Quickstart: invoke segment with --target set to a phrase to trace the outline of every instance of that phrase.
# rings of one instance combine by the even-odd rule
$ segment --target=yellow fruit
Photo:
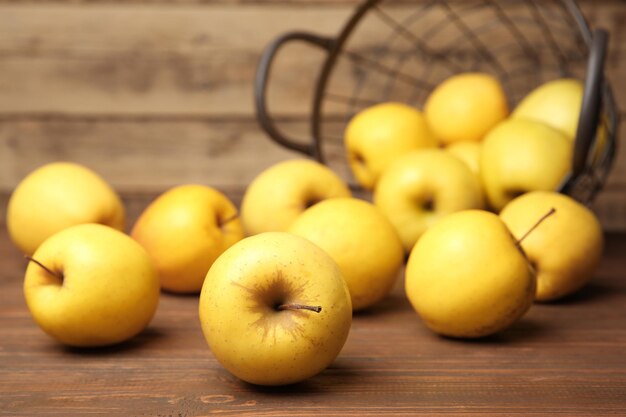
[[[499,122],[508,116],[509,110],[505,93],[499,81],[491,75],[480,73],[463,73],[451,77],[445,80],[434,89],[426,101],[424,112],[429,124],[435,135],[444,145],[460,141],[480,141],[489,130]]]
[[[179,293],[195,293],[200,291],[205,277],[211,265],[219,255],[243,237],[243,231],[236,208],[226,196],[213,188],[200,185],[183,185],[171,189],[160,196],[145,209],[138,219],[132,230],[132,237],[146,249],[152,258],[159,273],[162,288],[168,291]]]
[[[349,288],[353,309],[358,310],[374,305],[388,294],[397,278],[399,270],[404,260],[404,251],[401,242],[392,225],[375,206],[367,202],[352,198],[339,198],[323,201],[308,209],[297,218],[287,231],[306,238],[327,252],[338,265]]]
[[[204,282],[199,303],[199,315],[203,333],[212,353],[224,367],[236,376],[250,383],[264,385],[280,385],[298,382],[321,372],[336,358],[346,341],[352,320],[352,311],[348,289],[335,262],[321,249],[306,239],[285,232],[268,232],[245,238],[224,252],[211,267]]]
[[[45,165],[32,172],[19,183],[10,198],[7,211],[7,228],[14,243],[26,254],[32,255],[43,241],[52,235],[68,227],[85,223],[100,223],[122,231],[125,226],[125,210],[120,198],[114,190],[99,175],[87,168],[75,163],[58,162]]]
[[[529,93],[517,106],[512,113],[511,118],[517,118],[528,119],[544,123],[552,127],[561,131],[571,140],[575,139],[581,109],[584,85],[580,80],[565,78],[548,82],[538,87]]]
[[[395,227],[407,254],[426,230],[442,218],[454,212],[467,209],[482,208],[482,200],[480,183],[467,166],[457,158],[442,149],[429,149],[418,151],[414,151],[398,159],[385,171],[376,188],[374,195],[374,202]]]
[[[540,122],[524,119],[508,119],[490,131],[483,142],[480,163],[481,176],[484,189],[490,206],[497,211],[501,210],[509,201],[526,192],[538,190],[552,191],[560,185],[571,168],[572,145],[563,133]]]
[[[581,111],[584,91],[584,84],[576,79],[564,78],[547,82],[530,92],[518,105],[510,117],[528,119],[542,122],[562,132],[571,140],[575,140]],[[597,142],[590,150],[593,156],[593,161],[598,162],[602,156],[606,145],[608,136],[606,123],[600,122],[598,126],[597,137]]]
[[[444,149],[465,163],[476,176],[479,177],[480,166],[479,162],[482,143],[478,142],[454,142]]]
[[[480,190],[482,205],[484,207],[485,197],[480,174],[480,155],[482,147],[482,142],[455,142],[446,147],[445,150],[466,164],[476,178],[480,185]]]
[[[604,239],[601,225],[591,210],[569,197],[555,192],[536,191],[519,197],[509,203],[500,213],[500,217],[515,236],[520,239],[533,225],[537,220],[553,207],[557,211],[525,237],[521,244],[523,249],[536,270],[537,276],[537,286],[536,299],[540,301],[548,301],[557,299],[574,292],[587,283],[592,277],[601,259]]]
[[[36,323],[47,333],[64,344],[83,347],[108,345],[121,342],[134,336],[146,327],[155,313],[159,298],[159,283],[157,273],[147,253],[139,244],[123,233],[109,227],[97,224],[82,224],[67,228],[55,234],[42,243],[32,257],[51,272],[33,262],[28,265],[24,281],[24,293],[28,307]]]
[[[297,159],[282,162],[274,165],[262,172],[251,182],[246,191],[241,204],[241,217],[246,233],[250,235],[272,231],[285,231],[297,216],[309,207],[325,199],[340,197],[350,197],[351,193],[344,181],[329,168],[317,162],[303,159]]]
[[[413,150],[438,146],[435,137],[429,128],[421,112],[407,105],[400,103],[383,103],[368,108],[357,114],[349,123],[346,129],[344,140],[349,164],[356,179],[365,189],[373,189],[380,175],[393,160],[402,155]]]
[[[536,280],[527,260],[516,244],[515,240],[501,219],[495,214],[478,210],[468,210],[449,215],[424,233],[411,252],[406,269],[406,292],[410,302],[429,328],[439,334],[455,337],[470,338],[486,336],[504,329],[522,317],[532,304],[535,291]]]

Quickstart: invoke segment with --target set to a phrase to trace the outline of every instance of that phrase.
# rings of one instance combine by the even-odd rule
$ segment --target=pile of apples
[[[68,345],[85,347],[117,344],[140,333],[149,323],[157,308],[161,290],[173,293],[200,293],[199,314],[202,331],[215,358],[234,375],[253,384],[278,385],[297,382],[321,372],[338,356],[349,334],[353,312],[371,307],[387,296],[398,279],[406,258],[405,285],[407,298],[426,325],[440,335],[461,338],[483,337],[502,330],[521,318],[535,300],[550,301],[570,294],[588,282],[601,257],[603,242],[602,228],[591,210],[554,190],[568,173],[583,87],[577,80],[557,80],[533,90],[510,115],[500,82],[487,74],[467,73],[452,77],[435,88],[426,102],[424,113],[400,103],[385,103],[363,110],[350,121],[345,133],[348,160],[358,182],[372,193],[372,202],[353,197],[345,181],[327,167],[311,160],[297,159],[281,162],[260,173],[248,186],[239,210],[222,192],[204,185],[182,185],[168,190],[145,208],[127,236],[124,207],[118,195],[100,176],[80,164],[57,162],[40,167],[22,180],[8,201],[7,222],[10,237],[29,259],[24,282],[25,299],[35,321],[47,334]]]

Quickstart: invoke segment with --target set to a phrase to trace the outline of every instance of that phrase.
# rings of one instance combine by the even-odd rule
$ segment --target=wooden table
[[[626,235],[609,235],[605,258],[593,282],[576,296],[560,303],[534,306],[518,324],[495,337],[469,342],[437,337],[425,328],[404,297],[400,280],[393,294],[374,310],[355,316],[350,336],[341,354],[329,369],[306,382],[282,388],[262,388],[241,382],[224,370],[212,356],[202,336],[197,315],[198,297],[163,295],[156,317],[149,328],[133,340],[116,347],[88,350],[68,349],[56,343],[39,330],[31,319],[22,296],[21,286],[25,263],[18,251],[12,247],[3,226],[0,233],[0,415],[38,416],[43,415],[78,416],[96,415],[119,416],[195,416],[216,414],[243,416],[370,416],[431,414],[496,415],[590,415],[626,415]]]

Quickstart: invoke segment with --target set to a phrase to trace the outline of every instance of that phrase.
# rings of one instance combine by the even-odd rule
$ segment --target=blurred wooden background
[[[170,186],[188,182],[206,183],[239,197],[251,179],[262,169],[282,159],[297,156],[272,143],[256,125],[253,102],[253,81],[258,59],[264,47],[278,35],[295,28],[335,36],[359,2],[347,0],[33,0],[0,0],[0,212],[3,223],[8,195],[23,176],[36,167],[55,160],[71,160],[83,163],[103,175],[130,203],[142,204]],[[281,76],[275,80],[271,97],[272,110],[289,130],[306,135],[311,93],[323,54],[309,47],[296,45],[288,47],[281,55],[274,69]],[[626,2],[619,0],[582,0],[578,1],[592,27],[601,26],[611,31],[608,75],[616,95],[622,120],[618,133],[626,141]],[[607,230],[626,230],[626,146],[621,147],[608,184],[594,206]]]

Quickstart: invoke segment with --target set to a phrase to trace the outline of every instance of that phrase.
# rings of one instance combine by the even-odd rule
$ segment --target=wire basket
[[[615,155],[617,118],[617,110],[610,86],[603,77],[608,35],[603,29],[591,32],[581,12],[573,0],[509,0],[451,1],[367,0],[356,9],[337,37],[331,38],[304,32],[289,32],[277,38],[265,50],[258,67],[255,96],[258,122],[277,143],[328,164],[354,186],[343,145],[343,133],[347,123],[360,110],[378,103],[391,101],[402,102],[420,108],[434,87],[453,74],[469,71],[478,71],[492,74],[500,80],[507,94],[511,108],[530,91],[544,82],[561,77],[574,77],[585,81],[583,101],[575,143],[571,171],[558,190],[588,204],[603,186]],[[303,41],[326,51],[312,99],[309,140],[295,139],[283,134],[268,111],[266,94],[272,62],[280,48],[293,41]]]

